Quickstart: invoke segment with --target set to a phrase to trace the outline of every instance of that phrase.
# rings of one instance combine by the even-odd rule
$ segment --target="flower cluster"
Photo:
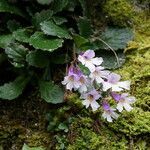
[[[127,112],[128,111],[132,110],[131,104],[135,102],[135,97],[131,96],[130,96],[126,93],[120,93],[125,90],[130,90],[130,81],[120,81],[121,77],[121,76],[115,73],[105,70],[105,68],[101,66],[103,59],[100,57],[95,57],[95,52],[92,50],[88,50],[78,56],[78,64],[72,65],[69,67],[67,76],[66,76],[62,82],[63,85],[66,85],[66,89],[73,91],[71,90],[77,91],[81,94],[80,98],[82,99],[82,104],[87,108],[91,107],[92,111],[95,111],[101,107],[103,108],[103,112],[102,117],[108,121],[112,123],[113,119],[117,119],[119,115],[118,115],[116,111],[121,112],[124,108]],[[83,66],[88,69],[88,73],[84,74],[81,66]],[[112,108],[109,104],[111,100],[114,100],[114,105]]]

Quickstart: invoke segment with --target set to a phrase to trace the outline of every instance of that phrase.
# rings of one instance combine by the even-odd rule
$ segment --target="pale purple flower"
[[[120,113],[123,109],[123,108],[129,112],[130,111],[133,109],[130,105],[131,103],[132,105],[135,101],[135,97],[131,96],[128,96],[128,93],[122,93],[121,95],[116,93],[112,93],[112,97],[118,102],[116,109],[117,108]]]
[[[92,110],[95,111],[101,106],[95,101],[97,100],[102,96],[98,93],[99,92],[95,90],[95,89],[87,93],[81,95],[81,98],[85,100],[82,101],[83,106],[84,104],[87,109],[89,106],[91,106]]]
[[[111,92],[111,95],[113,99],[117,102],[119,102],[119,101],[121,97],[121,95],[117,93],[113,92]]]
[[[64,80],[62,82],[63,85],[66,85],[66,89],[70,90],[71,91],[73,89],[78,89],[80,87],[81,83],[79,81],[80,78],[78,74],[76,74],[77,72],[75,71],[77,71],[74,67],[70,67],[69,70],[68,74],[65,78],[64,76]]]
[[[108,122],[112,122],[114,118],[115,119],[116,119],[120,116],[114,111],[117,110],[111,107],[110,106],[107,102],[104,102],[103,105],[104,113],[103,111],[102,117],[108,121]]]
[[[121,76],[115,73],[112,73],[107,76],[107,81],[104,81],[103,84],[103,90],[106,91],[111,88],[113,92],[114,91],[121,91],[125,89],[128,90],[130,89],[130,81],[125,81],[119,82],[121,77],[119,77]]]
[[[80,93],[83,93],[87,91],[88,83],[89,85],[88,81],[87,76],[86,76],[82,74],[79,79],[80,85],[79,89],[78,89]]]
[[[95,67],[95,71],[90,73],[89,77],[92,79],[93,82],[94,80],[98,83],[100,83],[104,82],[104,79],[108,76],[109,72],[110,71],[106,71],[105,72],[104,67],[98,66],[99,67]]]
[[[101,58],[95,57],[95,52],[92,50],[88,50],[82,54],[78,56],[78,60],[90,70],[90,72],[96,71],[95,70],[95,64],[97,66],[101,64],[103,61],[104,60],[100,57]]]
[[[78,90],[81,94],[82,93],[87,91],[88,84],[88,81],[87,76],[84,75],[81,70],[77,67],[76,67],[73,72],[78,75],[79,79],[79,86],[80,84],[79,88],[78,88],[74,90]]]

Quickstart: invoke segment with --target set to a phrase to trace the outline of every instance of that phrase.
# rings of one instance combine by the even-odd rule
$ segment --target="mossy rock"
[[[146,111],[142,111],[144,110],[138,108],[134,108],[134,110],[128,113],[126,112],[123,113],[117,121],[113,124],[109,124],[110,127],[117,132],[121,132],[125,134],[127,136],[136,136],[141,134],[142,135],[147,134],[147,136],[150,132],[150,112]]]
[[[127,0],[107,0],[105,4],[104,3],[103,11],[108,19],[109,23],[111,23],[115,25],[124,26],[131,25],[133,21],[133,19],[132,21],[135,12],[134,11],[133,7],[129,1]]]

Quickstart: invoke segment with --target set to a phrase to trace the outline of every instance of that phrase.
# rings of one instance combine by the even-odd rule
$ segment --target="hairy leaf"
[[[126,49],[124,48],[128,45],[126,44],[133,39],[133,33],[131,29],[125,28],[107,28],[102,34],[100,38],[109,45],[109,46],[115,50],[122,49]],[[109,47],[105,44],[103,42],[99,41],[98,46],[102,49],[109,49]]]
[[[67,19],[63,17],[55,16],[53,16],[53,18],[54,22],[58,25],[60,25],[68,21],[67,20]]]
[[[12,32],[20,28],[21,26],[21,24],[15,20],[9,20],[7,23],[7,28],[8,28],[10,32]]]
[[[32,147],[32,148],[25,144],[24,144],[22,148],[22,150],[46,150],[40,147]]]
[[[40,49],[42,50],[51,52],[59,48],[60,47],[62,47],[63,41],[63,39],[51,38],[47,36],[40,32],[37,32],[30,37],[30,42],[29,40],[30,45],[31,45],[36,49]]]
[[[34,50],[36,51],[31,51],[28,55],[27,53],[26,60],[29,64],[29,65],[37,67],[42,68],[47,66],[49,62],[49,59],[47,55],[43,52],[39,50]]]
[[[17,80],[13,80],[15,81],[8,83],[3,84],[5,85],[0,86],[0,98],[3,99],[12,100],[16,98],[20,95],[21,95],[25,87],[29,80],[29,78],[24,76],[20,76],[15,79]]]
[[[4,48],[8,46],[6,45],[8,45],[14,40],[11,34],[6,34],[4,35],[0,35],[0,48]]]
[[[54,12],[55,13],[61,12],[67,5],[69,1],[70,0],[54,0],[53,4],[52,2],[52,7],[51,8]]]
[[[79,48],[81,48],[82,45],[89,42],[88,39],[85,38],[77,34],[75,34],[73,35],[73,39],[75,43],[75,45]]]
[[[40,90],[39,88],[41,95],[41,96],[46,102],[55,104],[60,103],[62,103],[63,102],[63,98],[64,94],[61,88],[60,87],[56,85],[51,82],[45,81],[40,81],[39,84]]]
[[[53,15],[53,11],[49,9],[47,10],[43,10],[40,12],[35,13],[35,14],[32,19],[32,22],[35,27],[39,29],[40,29],[40,23],[46,21],[44,20],[49,20],[52,16]]]
[[[10,45],[6,47],[5,52],[8,56],[12,62],[12,64],[16,67],[23,67],[25,63],[26,54],[28,53],[28,49],[24,47],[24,46],[17,43],[14,43],[10,44]]]
[[[89,11],[87,5],[87,0],[79,0],[80,3],[83,10],[83,16],[89,17],[90,16]]]
[[[7,12],[13,14],[19,15],[20,16],[25,17],[25,16],[19,8],[7,2],[9,1],[5,0],[0,0],[0,12]]]
[[[45,34],[59,37],[60,38],[72,39],[71,38],[71,37],[69,33],[66,29],[62,28],[57,25],[52,21],[45,21],[40,24],[41,25],[41,29]]]
[[[65,10],[67,10],[73,12],[74,12],[75,8],[78,4],[79,2],[76,0],[70,0],[72,1],[68,1],[68,3],[66,7],[65,6]]]
[[[37,0],[38,3],[44,5],[48,5],[52,2],[54,1],[52,0]]]
[[[118,65],[117,60],[113,52],[112,51],[100,50],[101,51],[96,51],[98,52],[97,55],[103,58],[104,61],[102,65],[106,68],[109,69],[115,69],[121,67],[125,62],[125,56],[123,52],[124,51],[118,51],[116,52],[118,59],[119,63]]]
[[[23,42],[28,43],[31,35],[32,35],[32,30],[30,29],[25,28],[23,29],[19,29],[13,32],[13,37],[17,40],[21,42]]]
[[[78,27],[78,28],[80,35],[86,38],[89,38],[90,37],[92,33],[92,29],[91,25],[90,20],[86,18],[80,17],[78,21],[78,25],[77,23]]]

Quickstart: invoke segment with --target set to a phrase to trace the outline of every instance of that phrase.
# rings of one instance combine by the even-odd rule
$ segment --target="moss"
[[[149,12],[147,15],[147,12],[143,11],[139,12],[138,11],[137,15],[134,16],[134,25],[137,31],[141,33],[143,33],[148,36],[150,36],[150,23]]]
[[[123,112],[118,119],[112,123],[105,124],[104,120],[99,121],[100,117],[97,115],[90,112],[85,111],[84,107],[78,114],[70,125],[69,132],[66,136],[65,144],[63,149],[72,150],[85,149],[85,150],[89,149],[94,150],[101,149],[99,150],[107,149],[105,150],[130,149],[141,149],[145,150],[150,146],[149,144],[150,124],[149,119],[150,121],[150,80],[149,82],[150,76],[150,51],[149,42],[150,40],[148,35],[140,31],[136,32],[134,41],[130,42],[126,50],[125,51],[127,59],[125,64],[119,69],[115,71],[121,75],[123,80],[131,80],[131,94],[136,97],[136,102],[134,105],[134,109],[130,112],[123,111]],[[70,104],[72,104],[80,108],[81,104],[77,94],[71,94],[68,100],[70,100]],[[56,143],[56,147],[60,147],[60,143]],[[62,135],[59,134],[59,137],[62,138]]]
[[[21,97],[14,101],[11,101],[11,103],[7,101],[1,101],[0,118],[0,144],[3,148],[5,150],[20,150],[22,147],[24,143],[25,143],[32,147],[39,147],[37,146],[46,147],[50,144],[51,141],[50,137],[52,136],[45,130],[46,121],[44,117],[43,107],[44,109],[45,107],[45,103],[39,99],[36,92],[31,93],[33,94],[29,94],[29,96]]]
[[[150,31],[146,30],[150,28],[150,21],[149,14],[149,10],[145,8],[148,8],[148,2],[143,3],[141,1],[141,3],[137,1],[121,0],[107,0],[105,4],[104,3],[103,12],[105,13],[108,23],[112,25],[112,24],[115,25],[122,27],[127,26],[129,27],[130,26],[137,28],[135,29],[143,33],[150,35]],[[140,4],[142,3],[142,5]]]
[[[150,121],[149,123],[150,118],[150,80],[149,82],[150,76],[150,46],[149,44],[150,38],[147,33],[147,32],[139,30],[140,31],[136,31],[134,41],[130,42],[126,50],[125,51],[127,59],[125,65],[121,68],[115,71],[121,75],[123,80],[131,80],[131,94],[136,97],[136,102],[134,105],[134,109],[130,112],[123,111],[118,120],[111,124],[106,124],[102,122],[96,126],[97,118],[89,115],[89,113],[86,118],[83,114],[83,111],[77,114],[81,117],[75,119],[70,126],[70,132],[73,132],[73,136],[71,141],[68,139],[64,148],[69,150],[88,149],[94,150],[99,149],[116,149],[114,150],[121,149],[146,149],[149,147]],[[72,95],[71,99],[77,100],[79,95]]]
[[[150,132],[150,121],[149,123],[150,117],[150,112],[146,111],[141,110],[143,109],[138,108],[134,108],[134,110],[128,113],[126,112],[123,113],[117,121],[113,124],[109,124],[109,125],[112,129],[118,131],[116,132],[121,132],[128,136],[136,136],[141,134],[145,135],[143,134],[149,134]]]
[[[70,126],[70,133],[74,133],[72,134],[68,134],[68,139],[69,140],[65,141],[65,145],[64,149],[69,150],[76,150],[80,149],[85,150],[89,149],[92,150],[108,150],[112,149],[115,150],[120,149],[124,150],[127,149],[128,141],[126,140],[124,135],[116,135],[113,131],[109,130],[106,126],[98,122],[98,121],[99,120],[95,121],[89,117],[83,118],[85,117],[76,117],[76,119],[72,123]],[[55,147],[60,147],[61,144],[57,144],[57,146]],[[61,138],[64,136],[60,135],[58,136]]]
[[[130,54],[127,55],[127,63],[120,69],[115,72],[117,72],[122,75],[123,79],[132,81],[132,85],[131,94],[136,96],[135,97],[137,98],[136,105],[144,110],[150,110],[150,80],[149,82],[150,76],[150,49],[144,46],[147,46],[147,44],[141,42],[141,44],[139,41],[139,46],[137,50],[135,50]]]
[[[81,100],[78,95],[78,94],[73,93],[69,93],[66,98],[67,103],[72,106],[79,108],[83,108],[83,106]]]
[[[126,26],[132,23],[133,21],[132,19],[134,15],[134,10],[132,6],[128,0],[107,0],[105,4],[104,3],[103,11],[106,15],[107,16],[109,21],[115,25],[124,26]]]
[[[33,132],[31,131],[27,131],[30,132],[28,137],[26,138],[25,143],[28,143],[28,146],[33,147],[44,146],[44,148],[47,144],[48,146],[51,140],[51,137],[49,133],[48,132],[38,131],[34,132],[36,131]]]

